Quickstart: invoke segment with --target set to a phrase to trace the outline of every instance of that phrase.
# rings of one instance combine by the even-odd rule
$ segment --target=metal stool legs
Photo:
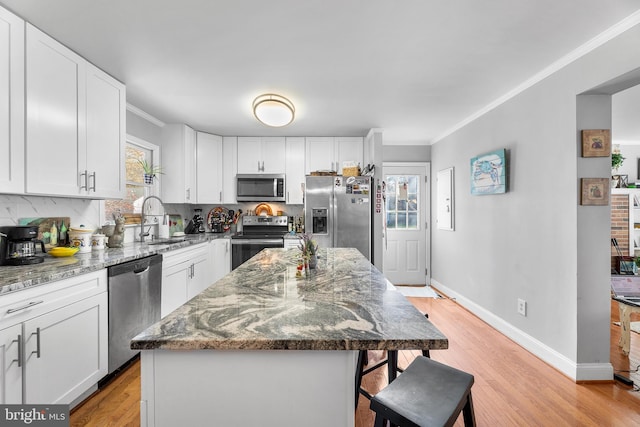
[[[365,369],[364,366],[368,364],[368,352],[365,350],[360,350],[358,356],[355,379],[355,406],[357,407],[360,394],[364,395],[367,399],[371,399],[372,395],[361,387],[363,376],[387,364],[388,376],[388,380],[389,384],[397,378],[397,373],[401,371],[401,374],[404,370],[398,367],[398,350],[387,350],[387,359],[382,361],[371,367]],[[423,349],[421,354],[425,357],[430,358],[430,353],[429,349]],[[428,314],[425,313],[425,317],[429,318]]]

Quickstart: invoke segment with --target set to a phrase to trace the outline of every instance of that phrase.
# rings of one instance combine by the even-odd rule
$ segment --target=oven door
[[[284,248],[284,238],[262,238],[258,239],[242,238],[238,238],[236,239],[231,239],[232,247],[232,270],[233,270],[257,254],[263,249],[268,248]]]

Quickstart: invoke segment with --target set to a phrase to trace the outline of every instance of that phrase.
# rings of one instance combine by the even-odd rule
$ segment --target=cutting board
[[[46,247],[51,247],[49,237],[51,227],[55,221],[58,230],[58,234],[62,221],[68,229],[70,226],[70,217],[42,217],[40,218],[20,218],[18,221],[18,225],[34,226],[38,226],[38,234],[37,238],[43,241]]]

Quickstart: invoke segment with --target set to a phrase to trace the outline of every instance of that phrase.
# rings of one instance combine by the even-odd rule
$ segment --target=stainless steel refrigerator
[[[354,177],[332,176],[306,176],[305,193],[305,233],[313,233],[313,238],[320,247],[353,247],[359,249],[364,256],[371,261],[371,238],[372,192],[371,177],[361,176]]]

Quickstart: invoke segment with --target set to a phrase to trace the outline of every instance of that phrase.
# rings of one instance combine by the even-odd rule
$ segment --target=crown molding
[[[159,127],[164,127],[165,123],[153,116],[138,108],[128,103],[126,105],[126,110],[138,116]]]

